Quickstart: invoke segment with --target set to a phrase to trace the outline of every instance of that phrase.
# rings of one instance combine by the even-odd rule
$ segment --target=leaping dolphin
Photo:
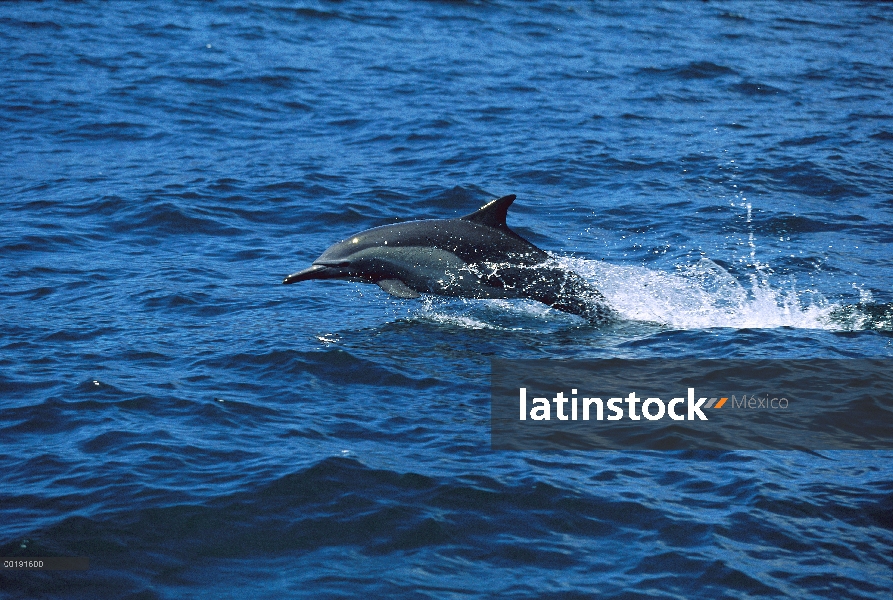
[[[608,319],[611,313],[601,293],[576,274],[559,267],[549,254],[535,246],[510,229],[506,224],[507,210],[517,196],[508,195],[487,204],[475,212],[460,218],[420,220],[378,227],[361,232],[328,248],[310,267],[285,277],[284,285],[312,279],[342,279],[376,284],[391,295],[401,298],[418,298],[421,293],[470,298],[524,298],[536,300],[556,309],[595,321]]]

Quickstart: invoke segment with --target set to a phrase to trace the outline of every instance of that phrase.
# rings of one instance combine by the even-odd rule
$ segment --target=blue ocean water
[[[489,449],[489,362],[491,358],[856,358],[893,356],[890,304],[893,300],[893,17],[889,4],[869,2],[691,1],[665,2],[282,2],[4,3],[0,6],[0,316],[0,556],[89,556],[88,572],[0,572],[3,597],[240,598],[322,597],[457,598],[890,598],[893,575],[893,471],[890,452],[497,452]],[[329,245],[363,229],[412,219],[457,217],[509,192],[518,195],[508,225],[599,287],[620,319],[597,326],[529,301],[396,300],[372,285],[330,281],[281,286],[283,276],[306,267]]]

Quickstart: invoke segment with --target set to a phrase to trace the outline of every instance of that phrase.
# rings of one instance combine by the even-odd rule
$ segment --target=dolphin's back
[[[509,261],[533,265],[548,260],[548,254],[516,234],[462,219],[413,221],[378,227],[362,232],[346,241],[340,252],[353,253],[374,247],[418,247],[435,248],[452,253],[468,263],[491,262],[497,263]],[[326,259],[338,259],[336,255]]]
[[[440,219],[412,221],[379,227],[362,232],[332,247],[322,256],[320,260],[335,260],[371,247],[417,247],[434,248],[452,253],[467,263],[491,262],[500,263],[509,260],[523,264],[537,264],[547,260],[549,255],[510,229],[506,223],[507,213],[516,196],[512,194],[500,198],[489,203],[472,213],[456,219]]]

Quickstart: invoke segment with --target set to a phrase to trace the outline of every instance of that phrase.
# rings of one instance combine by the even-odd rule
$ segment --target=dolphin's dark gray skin
[[[374,228],[357,234],[328,248],[309,268],[286,277],[282,283],[289,284],[314,279],[342,279],[376,284],[389,294],[402,298],[417,298],[422,293],[471,298],[524,298],[536,300],[556,309],[592,320],[604,320],[611,315],[602,295],[577,274],[558,267],[550,256],[511,230],[506,223],[507,210],[517,196],[509,195],[493,201],[473,213],[457,219],[418,220]]]

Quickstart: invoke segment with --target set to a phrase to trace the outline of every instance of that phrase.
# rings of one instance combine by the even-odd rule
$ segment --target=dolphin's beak
[[[290,284],[306,280],[317,279],[326,279],[327,271],[331,272],[332,268],[322,265],[314,264],[308,268],[293,274],[289,275],[284,279],[283,284]]]

